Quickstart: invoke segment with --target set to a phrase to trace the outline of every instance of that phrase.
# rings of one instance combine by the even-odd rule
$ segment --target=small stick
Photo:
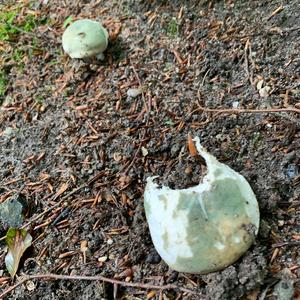
[[[245,63],[245,71],[247,76],[247,80],[252,84],[253,84],[253,81],[250,74],[249,67],[248,56],[248,52],[250,45],[249,39],[247,39],[246,44],[244,49]]]
[[[149,110],[149,109],[146,102],[143,89],[143,86],[139,76],[138,73],[133,65],[132,64],[132,69],[139,84],[139,87],[142,91],[142,97],[144,105],[146,112],[150,111]]]
[[[131,168],[133,164],[134,164],[140,151],[142,145],[142,141],[143,141],[146,135],[146,130],[145,130],[140,143],[137,150],[136,151],[132,160],[124,172],[124,174],[127,174]]]
[[[217,109],[207,108],[200,106],[199,107],[199,108],[194,110],[192,113],[196,112],[197,111],[211,112],[214,113],[228,113],[232,114],[239,113],[273,113],[280,112],[278,113],[287,112],[293,112],[299,114],[300,114],[300,109],[295,108],[291,107],[285,108],[279,108],[259,109]]]
[[[101,281],[113,284],[130,287],[146,289],[154,289],[159,290],[176,289],[186,293],[195,294],[197,293],[193,291],[182,287],[171,284],[160,286],[153,285],[149,284],[137,283],[126,282],[108,278],[100,275],[96,276],[88,276],[64,275],[54,274],[48,273],[50,274],[45,274],[27,275],[16,284],[8,288],[2,293],[0,295],[0,299],[1,299],[19,286],[23,284],[29,280],[38,279],[47,280],[45,279],[62,280],[78,280],[97,281]]]
[[[272,18],[277,14],[281,12],[283,9],[284,11],[284,9],[283,5],[280,5],[279,7],[275,9],[267,19],[268,21]]]
[[[276,243],[272,245],[272,248],[276,248],[286,246],[296,246],[300,245],[300,241],[285,241],[287,242],[282,242]]]

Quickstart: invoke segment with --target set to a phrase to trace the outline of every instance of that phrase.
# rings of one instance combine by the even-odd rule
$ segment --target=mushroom
[[[174,190],[164,186],[160,188],[153,181],[156,177],[148,177],[144,195],[144,203],[146,216],[154,246],[164,261],[172,268],[177,271],[198,274],[204,274],[223,269],[233,263],[244,254],[253,242],[259,227],[259,211],[256,197],[249,184],[244,177],[216,159],[213,155],[209,154],[200,144],[199,138],[195,138],[197,152],[205,159],[207,166],[207,173],[200,184],[186,189]]]
[[[90,58],[95,57],[103,61],[104,57],[103,53],[106,49],[108,44],[108,33],[106,29],[98,22],[87,19],[81,19],[83,20],[78,20],[73,23],[67,28],[63,34],[62,39],[62,43],[64,51],[72,58]]]

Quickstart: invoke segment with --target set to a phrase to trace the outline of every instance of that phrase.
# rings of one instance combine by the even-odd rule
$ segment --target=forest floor
[[[300,4],[299,0],[239,1],[220,1],[202,4],[198,1],[65,1],[59,0],[27,1],[1,1],[0,29],[0,202],[21,196],[28,204],[24,222],[33,238],[32,246],[26,251],[14,281],[10,280],[4,261],[7,246],[2,238],[0,246],[0,294],[27,275],[55,273],[60,275],[101,276],[122,282],[112,283],[101,280],[53,280],[33,279],[12,289],[4,299],[214,299],[288,299],[285,293],[294,293],[294,298],[299,299],[300,256],[300,174],[300,56]],[[204,275],[194,275],[175,272],[162,261],[152,243],[143,208],[143,193],[147,177],[158,175],[161,183],[173,188],[183,188],[198,184],[203,168],[200,161],[191,155],[187,146],[188,135],[200,137],[202,145],[220,160],[242,174],[250,183],[258,199],[261,216],[261,226],[255,244],[235,263],[222,271]],[[110,42],[103,62],[98,64],[70,58],[62,51],[61,38],[68,22],[83,18],[100,21],[109,30]],[[0,226],[1,237],[5,236],[8,227],[3,222]],[[132,97],[127,95],[129,88],[141,93]],[[160,290],[155,287],[170,284],[173,288]],[[143,284],[153,285],[148,290]]]

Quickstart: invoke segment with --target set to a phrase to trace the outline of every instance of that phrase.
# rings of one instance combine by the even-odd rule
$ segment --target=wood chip
[[[192,157],[198,156],[198,152],[196,148],[194,143],[190,134],[188,134],[188,148],[189,152]]]

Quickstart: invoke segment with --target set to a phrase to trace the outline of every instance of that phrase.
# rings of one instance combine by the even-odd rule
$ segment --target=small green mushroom
[[[95,57],[102,60],[104,59],[103,53],[106,49],[108,45],[108,33],[106,29],[98,22],[86,19],[78,20],[71,24],[65,31],[62,38],[62,43],[64,51],[72,58],[88,58]]]
[[[195,138],[197,151],[205,159],[207,166],[207,174],[199,185],[187,189],[175,190],[165,187],[160,188],[153,181],[154,177],[148,178],[144,196],[145,213],[154,245],[159,254],[170,267],[177,271],[199,274],[203,274],[220,270],[232,264],[245,253],[253,242],[259,227],[259,212],[257,200],[249,184],[244,177],[227,166],[219,162],[200,145],[199,138]]]

